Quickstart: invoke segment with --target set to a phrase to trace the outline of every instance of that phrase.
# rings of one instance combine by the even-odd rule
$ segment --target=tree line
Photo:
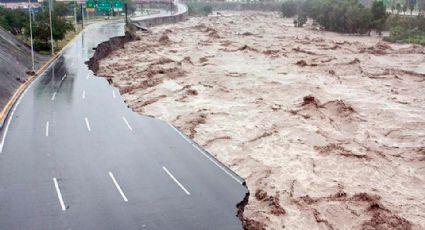
[[[9,9],[0,7],[0,26],[27,42],[29,39],[30,35],[29,16],[28,9]],[[32,28],[34,43],[34,49],[38,51],[50,50],[50,21],[48,3],[44,2],[41,8],[33,10],[32,14]],[[74,31],[74,24],[64,17],[70,12],[69,3],[55,2],[53,4],[52,16],[53,38],[56,41],[64,39],[67,32]]]
[[[390,0],[389,5],[389,7],[391,11],[394,15],[394,13],[400,14],[402,11],[405,15],[407,11],[410,11],[410,15],[412,15],[412,14],[415,9],[419,12],[421,12],[425,11],[425,0],[406,0],[402,1],[398,0]]]
[[[358,33],[363,34],[375,30],[379,32],[383,30],[388,15],[385,7],[383,1],[374,1],[371,7],[366,7],[357,0],[308,0],[300,1],[290,0],[282,3],[281,14],[285,17],[295,17],[294,24],[297,26],[301,26],[310,18],[325,30],[346,33]]]
[[[380,33],[384,30],[390,31],[390,35],[384,38],[384,40],[395,42],[402,42],[415,43],[425,45],[425,7],[424,0],[405,0],[405,10],[397,10],[396,14],[389,14],[383,1],[376,0],[371,3],[370,7],[367,7],[358,0],[303,0],[299,1],[289,0],[282,4],[281,13],[283,17],[294,17],[294,25],[298,27],[302,26],[307,22],[307,18],[311,18],[315,24],[328,31],[347,33],[368,34],[372,31]],[[412,12],[417,8],[418,16],[410,16],[400,15],[400,12],[405,12],[408,8]],[[399,4],[390,1],[390,4]]]

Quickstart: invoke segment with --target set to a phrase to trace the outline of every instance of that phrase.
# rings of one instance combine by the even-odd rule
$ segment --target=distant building
[[[28,1],[22,0],[0,0],[0,3],[22,3],[27,2],[28,4]],[[37,2],[37,0],[30,0],[30,2]]]
[[[28,8],[29,6],[28,0],[0,0],[0,6],[7,8],[13,9],[24,8]],[[33,8],[37,8],[41,6],[41,4],[36,0],[30,0],[31,4],[31,5]]]

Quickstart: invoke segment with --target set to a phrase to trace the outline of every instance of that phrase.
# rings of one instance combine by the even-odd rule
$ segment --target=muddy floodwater
[[[246,229],[425,229],[425,47],[416,45],[387,43],[376,37],[346,35],[321,31],[310,25],[294,29],[291,18],[286,20],[273,13],[243,12],[224,12],[222,16],[192,18],[182,23],[154,27],[152,33],[139,33],[140,40],[127,43],[124,49],[115,51],[100,63],[98,75],[110,78],[134,111],[171,122],[244,178],[251,193],[244,215]]]

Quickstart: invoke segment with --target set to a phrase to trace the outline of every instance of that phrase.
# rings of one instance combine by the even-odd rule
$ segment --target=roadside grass
[[[76,36],[81,32],[82,28],[81,24],[76,25],[78,26],[74,26],[75,30],[74,31],[70,31],[66,34],[64,39],[57,41],[56,40],[55,48],[55,52],[59,52],[62,49]]]

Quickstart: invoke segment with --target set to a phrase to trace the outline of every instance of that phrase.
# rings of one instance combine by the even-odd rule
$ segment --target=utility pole
[[[49,0],[49,10],[50,26],[51,42],[51,54],[54,55],[54,44],[53,35],[52,20],[52,1],[54,0]]]
[[[77,2],[75,2],[74,7],[74,12],[75,26],[77,26],[77,5],[78,7]]]
[[[113,4],[112,0],[108,1],[110,2],[110,6],[111,6],[109,13],[109,19],[112,19],[110,18],[114,16],[114,11]]]
[[[127,7],[127,3],[124,3],[125,11],[125,21],[126,27],[128,24],[128,16]]]
[[[34,56],[33,43],[32,26],[32,8],[30,0],[28,0],[29,8],[29,15],[30,31],[30,35],[31,51],[32,68],[32,72],[34,72]]]
[[[81,8],[82,22],[82,29],[84,29],[84,14],[83,5],[81,2]]]

